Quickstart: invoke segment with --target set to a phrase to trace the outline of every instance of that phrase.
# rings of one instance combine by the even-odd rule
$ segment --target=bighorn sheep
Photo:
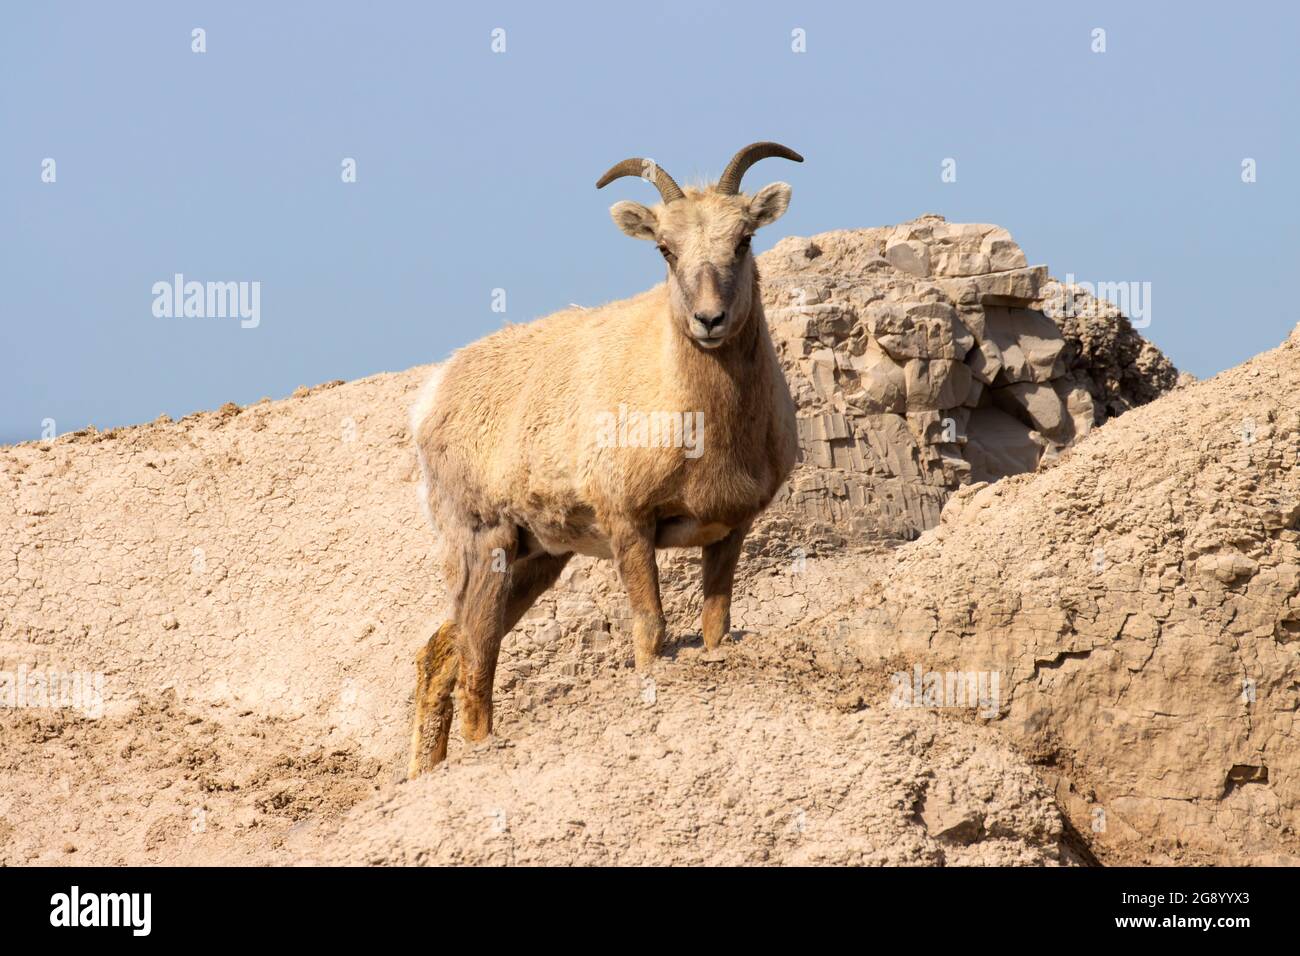
[[[529,324],[510,326],[462,349],[436,370],[410,412],[422,475],[421,500],[442,537],[451,615],[419,655],[410,776],[417,775],[445,759],[452,712],[452,690],[459,682],[464,739],[476,742],[491,734],[493,677],[503,637],[559,575],[574,552],[614,559],[633,612],[634,657],[638,671],[650,668],[665,635],[655,548],[703,548],[703,642],[712,659],[728,629],[733,578],[744,536],[793,468],[797,450],[795,409],[767,328],[750,240],[755,230],[778,219],[788,207],[792,187],[778,181],[749,196],[739,192],[741,177],[754,162],[772,156],[803,162],[798,154],[775,143],[755,143],[739,151],[714,186],[683,190],[662,168],[639,158],[623,160],[599,179],[597,189],[620,177],[643,176],[655,184],[664,202],[653,208],[621,200],[609,212],[628,236],[654,241],[667,263],[667,281],[640,295],[593,309],[569,309]],[[705,426],[691,451],[627,435],[626,419],[650,409],[689,414]]]

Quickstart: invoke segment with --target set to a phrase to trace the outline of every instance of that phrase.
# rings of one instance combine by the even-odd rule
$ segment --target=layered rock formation
[[[1068,297],[1043,266],[1030,266],[1007,230],[988,224],[956,224],[930,215],[896,227],[826,233],[807,239],[789,237],[759,259],[769,320],[800,409],[805,462],[790,482],[789,510],[854,537],[908,538],[936,524],[947,495],[963,484],[1032,471],[1111,416],[1153,398],[1176,384],[1177,372],[1157,350],[1135,333],[1116,308],[1072,287]]]

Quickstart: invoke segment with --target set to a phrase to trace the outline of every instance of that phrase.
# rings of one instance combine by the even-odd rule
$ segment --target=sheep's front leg
[[[722,661],[721,642],[730,630],[730,611],[735,571],[749,524],[734,529],[724,538],[703,548],[703,590],[702,633],[705,650],[704,659],[710,661]]]
[[[662,648],[666,627],[661,603],[657,566],[655,558],[655,527],[653,523],[626,521],[617,524],[611,531],[611,545],[616,565],[633,613],[633,633],[635,664],[638,671],[647,672]]]

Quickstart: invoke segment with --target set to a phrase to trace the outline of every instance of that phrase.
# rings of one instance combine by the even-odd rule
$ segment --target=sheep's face
[[[754,231],[778,219],[788,207],[792,187],[778,181],[752,195],[724,195],[711,190],[688,190],[683,198],[651,208],[625,200],[610,207],[614,222],[630,237],[654,241],[668,265],[668,284],[674,320],[689,338],[703,349],[717,349],[742,331],[750,319],[756,269],[749,244]]]

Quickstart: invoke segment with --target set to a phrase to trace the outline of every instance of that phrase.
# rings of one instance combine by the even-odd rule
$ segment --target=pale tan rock
[[[934,217],[935,221],[931,227],[930,236],[933,240],[962,246],[966,248],[977,247],[985,236],[992,232],[998,231],[1001,227],[986,223],[960,223],[948,222],[939,217]]]
[[[1071,434],[1074,441],[1087,435],[1095,425],[1095,407],[1091,394],[1083,387],[1063,379],[1055,379],[1052,384],[1062,402],[1071,421]]]
[[[949,277],[976,276],[985,274],[993,271],[988,256],[978,252],[965,251],[959,247],[939,246],[931,256],[931,269],[935,275]]]
[[[1002,363],[1001,374],[1008,383],[1028,382],[1043,383],[1053,378],[1057,360],[1064,348],[1065,342],[1055,324],[1043,314],[1032,310],[1015,308],[991,307],[986,309],[987,336],[998,348]]]
[[[946,359],[910,359],[904,367],[908,411],[951,409],[961,405],[969,393],[971,374],[969,367],[963,363]]]
[[[1210,381],[1186,386],[1100,427],[1048,470],[956,492],[941,513],[942,531],[902,548],[854,601],[863,610],[847,627],[868,666],[891,653],[936,669],[986,667],[999,671],[1004,695],[999,725],[1023,747],[1057,764],[1062,807],[1104,862],[1255,862],[1297,858],[1295,835],[1300,824],[1300,749],[1294,742],[1300,660],[1293,651],[1300,626],[1300,424],[1300,342],[1290,342]],[[978,435],[992,434],[991,414],[1010,429],[1017,425],[996,409],[976,409],[965,448],[975,481],[997,470]],[[1245,417],[1265,424],[1247,442],[1237,430]]]
[[[973,481],[994,481],[1007,476],[1036,470],[1043,453],[1044,443],[1031,428],[1015,417],[995,408],[977,408],[971,412],[966,455],[971,464],[971,476]]]
[[[978,802],[966,800],[952,781],[945,779],[931,783],[922,800],[918,813],[928,832],[937,839],[958,844],[969,844],[975,842],[983,834],[985,816]]]
[[[873,344],[864,355],[866,361],[860,369],[860,383],[867,400],[866,407],[868,411],[903,413],[907,406],[907,382],[904,369],[879,347]]]
[[[997,272],[1023,269],[1027,268],[1027,262],[1023,252],[1011,237],[1007,230],[997,227],[985,234],[981,240],[980,252],[989,262],[990,270]]]
[[[977,348],[969,354],[967,362],[975,379],[985,385],[990,385],[998,380],[998,375],[1002,370],[1003,364],[1002,353],[996,344],[992,340],[986,339],[979,342]]]
[[[918,358],[962,360],[974,343],[974,338],[958,318],[955,307],[945,302],[876,303],[866,309],[866,328],[876,343],[896,361]]]
[[[1009,300],[1026,303],[1030,303],[1039,297],[1041,288],[1048,278],[1045,266],[1033,266],[1025,268],[991,273],[986,275],[976,275],[965,281],[973,285],[978,300],[982,302],[1005,302]]]
[[[1030,382],[1020,382],[1008,386],[991,389],[994,405],[1027,421],[1037,430],[1050,437],[1058,437],[1064,427],[1071,424],[1060,397],[1052,386]]]
[[[906,239],[892,242],[886,246],[885,257],[895,268],[915,276],[924,277],[930,275],[930,258],[928,245],[919,241]]]
[[[809,425],[807,432],[808,437],[813,440],[826,440],[847,438],[849,434],[847,421],[843,415],[832,413],[825,413],[806,419]]]

